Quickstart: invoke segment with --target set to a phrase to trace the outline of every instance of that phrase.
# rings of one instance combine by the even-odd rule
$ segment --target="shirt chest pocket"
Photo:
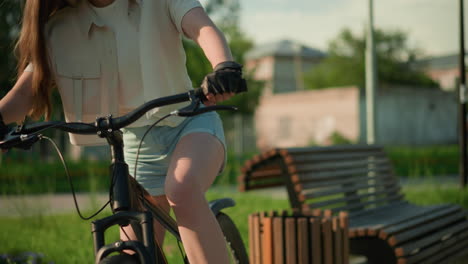
[[[102,84],[101,63],[97,60],[80,61],[75,63],[70,63],[66,61],[56,60],[57,83],[60,93],[65,113],[74,121],[81,121],[90,122],[95,120],[85,120],[82,118],[92,115],[94,119],[95,116],[101,113],[101,107],[102,91],[101,86]]]

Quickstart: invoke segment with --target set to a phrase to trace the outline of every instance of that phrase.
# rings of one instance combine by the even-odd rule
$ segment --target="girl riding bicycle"
[[[152,99],[193,89],[185,65],[185,54],[180,40],[183,35],[193,40],[199,45],[214,68],[214,72],[207,75],[202,83],[207,99],[204,105],[212,105],[230,98],[238,91],[245,90],[245,81],[242,77],[242,66],[234,62],[224,37],[209,18],[197,0],[26,0],[20,37],[16,47],[19,53],[18,78],[12,90],[0,101],[0,141],[6,124],[22,120],[27,115],[36,118],[45,115],[49,119],[51,112],[50,94],[54,86],[59,89],[67,121],[93,122],[97,116],[126,114],[143,103]],[[228,263],[228,255],[221,230],[205,199],[204,194],[224,166],[226,153],[222,124],[217,114],[212,112],[190,118],[170,117],[154,128],[144,140],[139,155],[135,178],[154,198],[158,205],[168,211],[173,208],[186,252],[190,263]],[[168,113],[184,105],[176,105],[154,110],[124,130],[125,156],[132,173],[140,141],[150,125]],[[73,144],[82,146],[104,144],[96,137],[69,135]],[[136,239],[128,226],[121,234],[121,239]],[[156,239],[162,244],[164,229],[160,226],[155,226]]]

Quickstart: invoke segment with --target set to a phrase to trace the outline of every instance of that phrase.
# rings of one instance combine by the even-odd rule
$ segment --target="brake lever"
[[[192,90],[190,93],[189,91],[190,103],[191,101],[190,105],[187,106],[173,112],[170,114],[181,116],[189,116],[189,114],[194,112],[198,110],[200,107],[201,103],[201,99],[198,98]]]
[[[34,134],[30,135],[20,135],[21,143],[20,145],[14,147],[19,148],[25,150],[29,150],[32,146],[34,144],[39,140],[42,138],[42,134]]]
[[[35,143],[42,138],[42,134],[20,134],[18,133],[19,129],[13,129],[4,137],[3,141],[0,141],[0,148],[3,149],[7,150],[13,148],[17,148],[25,150],[29,150],[32,146]]]
[[[191,104],[185,107],[175,111],[170,114],[183,117],[189,117],[208,112],[213,111],[226,110],[233,111],[237,111],[239,108],[232,106],[216,105],[214,106],[200,107],[202,101],[206,99],[202,89],[198,87],[198,89],[193,90],[188,93],[189,95]]]
[[[185,117],[189,117],[212,111],[218,111],[222,110],[233,111],[237,111],[238,109],[239,108],[232,106],[217,105],[213,106],[209,106],[197,109],[197,110],[189,112],[188,111],[182,112],[180,111],[176,113],[178,116]]]

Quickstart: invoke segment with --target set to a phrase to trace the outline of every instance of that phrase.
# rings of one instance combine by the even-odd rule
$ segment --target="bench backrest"
[[[342,146],[276,149],[265,152],[246,162],[243,168],[243,174],[239,178],[241,191],[284,185],[287,187],[290,202],[292,207],[304,213],[319,208],[328,208],[335,212],[340,211],[346,211],[353,212],[365,210],[402,200],[399,182],[394,175],[391,164],[386,154],[381,147],[364,145],[347,145]]]

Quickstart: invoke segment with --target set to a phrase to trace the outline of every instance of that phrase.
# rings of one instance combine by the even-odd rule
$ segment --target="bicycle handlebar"
[[[28,149],[42,136],[37,133],[49,128],[55,128],[69,133],[89,135],[90,134],[96,134],[100,131],[113,130],[118,130],[131,124],[137,120],[150,110],[154,108],[189,101],[193,102],[189,106],[172,112],[171,115],[184,116],[184,117],[196,115],[211,111],[222,110],[236,110],[236,108],[231,106],[211,106],[199,108],[200,102],[206,98],[201,87],[188,92],[159,98],[150,101],[142,105],[125,115],[115,118],[111,116],[97,118],[95,123],[70,122],[56,121],[43,122],[27,125],[21,125],[10,131],[0,144],[0,149],[8,149],[15,148]]]

